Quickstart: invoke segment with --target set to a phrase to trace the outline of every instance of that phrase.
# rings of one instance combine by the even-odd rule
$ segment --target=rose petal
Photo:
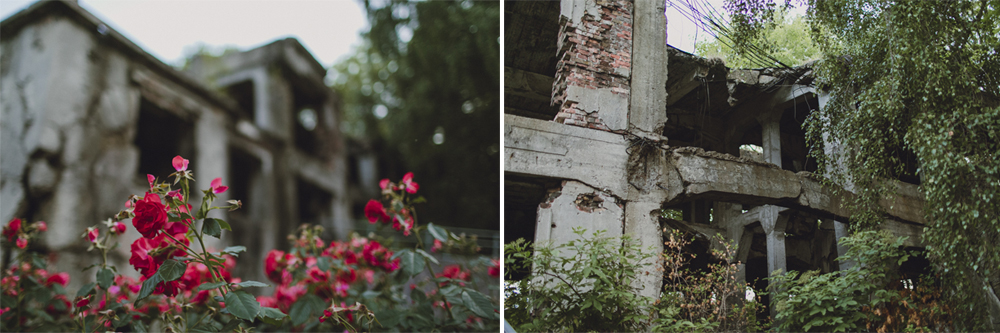
[[[185,159],[179,155],[173,158],[172,163],[172,164],[176,171],[182,171],[187,169],[189,162],[189,160]]]

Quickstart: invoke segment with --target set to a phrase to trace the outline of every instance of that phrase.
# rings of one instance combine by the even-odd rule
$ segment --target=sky
[[[367,18],[359,1],[353,0],[312,1],[300,0],[248,0],[244,1],[226,0],[193,1],[185,0],[79,0],[80,5],[120,33],[163,62],[173,65],[180,64],[185,56],[197,49],[197,45],[208,45],[210,50],[218,50],[230,46],[244,50],[264,45],[278,39],[294,36],[311,52],[323,66],[328,68],[340,58],[351,54],[354,47],[362,43],[358,32],[367,30]],[[5,18],[33,4],[35,0],[0,0],[0,17]]]
[[[245,1],[227,0],[194,1],[187,0],[78,0],[83,7],[151,54],[167,64],[177,65],[199,45],[207,45],[211,51],[230,46],[245,50],[287,37],[297,37],[325,68],[352,53],[353,48],[361,43],[359,32],[367,30],[367,20],[360,2],[356,0],[249,0]],[[696,36],[705,41],[705,32],[696,32],[694,25],[668,5],[667,10],[668,45],[693,53]],[[0,0],[0,17],[5,18],[29,6],[35,0]],[[723,0],[707,0],[719,10]]]

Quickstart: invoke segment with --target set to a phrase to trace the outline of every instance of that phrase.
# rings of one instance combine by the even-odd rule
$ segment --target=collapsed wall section
[[[562,3],[558,44],[558,59],[552,93],[552,105],[559,105],[559,111],[555,118],[555,122],[607,131],[622,130],[627,127],[631,74],[632,32],[633,2],[625,0],[606,1],[588,0],[583,2],[566,0]]]

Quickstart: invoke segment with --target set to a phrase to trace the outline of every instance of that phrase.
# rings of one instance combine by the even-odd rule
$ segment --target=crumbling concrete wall
[[[100,259],[85,252],[87,244],[81,237],[86,228],[110,217],[122,209],[129,194],[143,194],[149,185],[136,179],[140,153],[134,142],[142,92],[132,74],[148,70],[112,45],[105,36],[81,26],[69,17],[55,17],[25,27],[16,34],[2,41],[2,127],[0,149],[3,175],[0,179],[3,194],[0,218],[6,222],[14,217],[48,221],[43,246],[59,254],[55,269],[78,275],[71,288],[87,283],[86,275],[79,276],[80,270]],[[185,109],[202,115],[195,122],[197,141],[203,143],[197,156],[187,156],[193,160],[192,168],[200,180],[225,176],[226,159],[219,160],[218,147],[225,147],[224,112],[179,89],[188,104]],[[120,246],[110,256],[122,271],[130,272],[128,246]],[[121,242],[128,244],[139,236],[132,227]]]
[[[81,237],[86,229],[121,211],[130,194],[143,194],[149,189],[143,170],[153,164],[167,170],[153,173],[162,181],[167,181],[171,158],[177,153],[191,160],[190,168],[197,178],[191,201],[197,203],[210,180],[219,177],[232,189],[219,195],[218,204],[233,197],[236,185],[245,185],[248,199],[256,205],[244,208],[253,219],[231,224],[248,237],[234,240],[234,233],[226,233],[223,240],[207,239],[207,247],[217,248],[236,243],[254,249],[239,258],[242,279],[264,281],[261,263],[267,250],[281,246],[300,218],[300,195],[299,184],[310,184],[330,194],[327,211],[316,214],[334,235],[345,237],[351,225],[346,186],[346,165],[339,137],[335,98],[322,82],[325,71],[295,39],[282,40],[235,58],[249,67],[265,68],[257,78],[259,124],[239,117],[244,113],[236,102],[209,88],[217,77],[200,77],[200,83],[155,59],[74,2],[40,2],[2,22],[0,45],[0,218],[5,222],[16,216],[31,221],[45,220],[49,227],[37,249],[54,253],[59,258],[52,269],[73,273],[70,290],[93,280],[93,272],[81,273],[81,269],[101,259],[94,253],[86,253],[87,242]],[[324,153],[304,152],[296,145],[296,98],[305,90],[319,117],[313,143]],[[109,257],[120,271],[137,275],[127,262],[130,254],[128,245],[140,236],[132,226]],[[234,173],[252,168],[245,184],[232,184]],[[234,150],[248,157],[249,165],[230,165]],[[230,211],[215,210],[209,216],[233,221]],[[239,70],[235,66],[216,73]],[[168,145],[149,145],[149,141]]]
[[[631,74],[633,2],[628,0],[607,1],[587,0],[583,1],[563,0],[561,26],[558,37],[559,58],[553,85],[552,104],[562,106],[554,121],[566,124],[602,130],[621,130],[626,128]]]

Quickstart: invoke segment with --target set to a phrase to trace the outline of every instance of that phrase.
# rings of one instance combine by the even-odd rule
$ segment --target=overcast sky
[[[313,54],[322,65],[329,67],[341,57],[350,54],[353,46],[360,44],[359,31],[366,30],[367,20],[359,2],[355,0],[314,1],[294,0],[279,1],[273,0],[251,0],[247,1],[221,0],[202,1],[180,0],[79,0],[80,5],[151,54],[169,64],[177,64],[199,44],[217,47],[233,46],[245,50],[287,37],[295,37]],[[34,0],[0,0],[0,17],[5,18],[33,4]]]
[[[350,54],[354,46],[360,43],[359,32],[367,30],[367,21],[359,0],[285,0],[217,0],[203,1],[181,0],[79,0],[82,6],[151,54],[169,64],[177,64],[199,44],[220,49],[229,45],[245,50],[285,37],[297,37],[325,67],[331,66],[339,59]],[[668,44],[693,53],[695,37],[705,40],[704,32],[697,32],[694,25],[672,8],[667,7]],[[0,0],[0,17],[5,18],[35,2],[31,0]],[[721,9],[722,0],[709,0],[717,9]]]

